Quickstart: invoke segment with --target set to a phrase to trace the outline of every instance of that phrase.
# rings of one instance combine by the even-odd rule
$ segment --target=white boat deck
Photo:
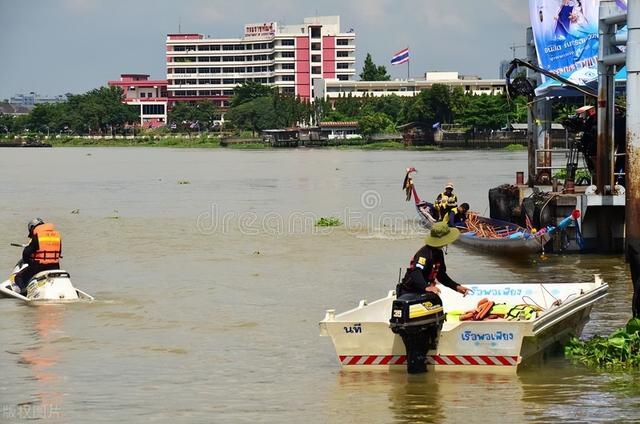
[[[501,319],[478,321],[448,321],[444,323],[436,351],[429,352],[428,363],[438,370],[458,370],[515,372],[519,364],[543,352],[557,342],[562,343],[572,336],[579,336],[589,317],[592,305],[607,294],[608,286],[597,274],[593,283],[547,283],[469,285],[474,294],[463,297],[458,293],[443,287],[441,295],[445,311],[475,309],[479,300],[486,297],[495,302],[511,305],[527,304],[540,306],[543,310],[535,319],[516,321]],[[338,314],[329,309],[320,324],[321,335],[331,337],[341,364],[345,370],[404,369],[406,361],[404,345],[401,338],[392,332],[389,327],[390,310],[396,294],[391,290],[386,297],[370,303],[363,301],[354,309]]]

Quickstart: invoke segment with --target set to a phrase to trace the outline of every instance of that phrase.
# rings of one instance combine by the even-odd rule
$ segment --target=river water
[[[557,357],[509,376],[444,373],[410,376],[403,373],[341,373],[330,340],[318,337],[318,322],[329,307],[341,311],[354,306],[359,299],[379,299],[395,286],[398,271],[421,245],[422,233],[400,187],[406,166],[417,167],[416,188],[434,197],[447,180],[454,180],[459,199],[483,214],[488,210],[487,189],[514,180],[515,172],[526,169],[526,154],[490,151],[422,152],[375,152],[324,150],[248,151],[126,148],[61,148],[57,149],[1,149],[0,154],[0,267],[8,273],[20,253],[8,243],[25,241],[27,220],[36,215],[55,222],[65,237],[63,266],[71,273],[75,285],[97,297],[95,303],[31,307],[4,298],[0,303],[0,422],[39,417],[55,422],[372,422],[595,422],[600,421],[631,422],[640,420],[640,385],[637,375],[595,373]],[[482,256],[454,245],[448,251],[447,264],[452,277],[462,283],[545,281],[590,281],[597,272],[612,285],[608,299],[596,306],[584,334],[606,334],[629,319],[631,288],[627,269],[621,257],[575,255],[536,257],[518,262]],[[322,231],[312,225],[319,216],[339,216],[347,225]]]

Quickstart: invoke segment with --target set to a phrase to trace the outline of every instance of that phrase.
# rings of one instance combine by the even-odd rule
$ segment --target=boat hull
[[[501,319],[482,321],[446,321],[439,336],[437,349],[429,352],[427,361],[429,369],[437,371],[460,371],[506,373],[515,373],[520,365],[532,362],[571,337],[580,335],[587,321],[594,303],[606,296],[609,286],[597,277],[594,283],[566,284],[552,284],[480,285],[472,286],[475,294],[463,298],[449,289],[441,294],[446,310],[471,310],[480,298],[487,297],[499,303],[518,304],[526,297],[542,305],[550,305],[557,299],[566,299],[558,306],[551,306],[540,316],[532,320],[512,321]],[[368,304],[363,300],[356,309],[337,315],[330,309],[320,324],[321,334],[332,339],[340,365],[347,371],[372,370],[388,371],[393,370],[406,371],[406,351],[401,338],[390,330],[388,320],[395,294],[392,290],[387,297]]]
[[[471,247],[475,249],[499,253],[505,253],[511,255],[527,255],[538,252],[542,252],[545,244],[551,239],[547,233],[540,236],[527,238],[490,238],[478,237],[469,232],[462,232],[456,243]],[[435,221],[429,216],[422,211],[418,205],[415,206],[421,223],[424,227],[430,229]],[[511,223],[493,220],[491,222],[509,228],[514,232],[524,229]],[[489,218],[481,218],[485,221]]]

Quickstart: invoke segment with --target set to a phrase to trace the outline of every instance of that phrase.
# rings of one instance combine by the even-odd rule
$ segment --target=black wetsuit
[[[402,282],[398,285],[397,292],[398,296],[407,293],[425,293],[425,289],[430,286],[432,282],[436,281],[454,290],[461,286],[448,276],[444,259],[444,254],[442,250],[425,245],[416,253],[411,262],[410,268],[407,270]]]

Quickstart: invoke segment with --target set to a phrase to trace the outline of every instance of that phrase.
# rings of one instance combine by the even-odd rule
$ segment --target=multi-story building
[[[223,107],[227,106],[235,87],[246,82],[256,82],[276,86],[281,92],[298,96],[303,99],[314,99],[313,85],[315,80],[323,78],[344,81],[352,80],[355,74],[355,34],[352,30],[342,33],[339,16],[307,17],[301,25],[283,25],[273,22],[245,25],[243,38],[209,38],[199,34],[168,34],[166,43],[168,92],[168,103],[209,99]]]
[[[499,78],[506,79],[506,74],[510,66],[511,61],[503,60],[500,62],[499,69]]]
[[[429,88],[435,84],[440,84],[452,87],[461,87],[465,93],[498,95],[506,92],[506,81],[501,79],[482,79],[476,76],[461,75],[456,72],[426,72],[424,79],[418,79],[383,81],[342,81],[335,79],[316,79],[314,89],[315,97],[327,100],[334,100],[339,97],[350,95],[354,97],[369,96],[382,96],[394,94],[400,96],[414,96],[424,89]]]
[[[17,94],[9,99],[9,104],[16,106],[20,106],[24,107],[31,108],[38,104],[42,104],[51,103],[49,104],[62,103],[67,101],[67,95],[62,95],[54,96],[40,95],[34,92],[30,92],[29,94]]]
[[[123,91],[123,102],[140,107],[140,124],[147,127],[153,127],[165,125],[167,121],[167,108],[168,104],[167,91],[167,80],[150,80],[148,74],[122,74],[119,80],[108,81],[108,86],[120,87]]]

